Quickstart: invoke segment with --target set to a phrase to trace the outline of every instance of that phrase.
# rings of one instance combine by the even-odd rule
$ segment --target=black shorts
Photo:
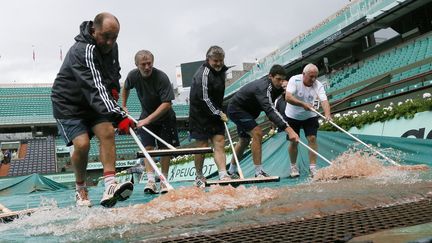
[[[180,145],[179,141],[177,128],[175,119],[168,119],[158,124],[150,124],[145,127],[158,136],[166,142],[170,144],[175,147]],[[166,148],[168,147],[165,145],[143,129],[142,128],[138,130],[143,146],[151,146],[156,147],[156,143],[159,149]]]
[[[197,126],[199,125],[190,124],[189,131],[190,129],[190,136],[192,139],[201,140],[207,140],[212,138],[213,136],[218,135],[225,135],[225,128],[223,122],[220,120],[216,120],[218,121],[213,121],[208,123],[204,126]]]
[[[300,132],[301,127],[304,131],[306,137],[311,136],[316,136],[319,127],[318,116],[303,120],[298,120],[287,117],[285,117],[290,127],[298,134],[300,133]],[[287,134],[287,140],[289,140],[289,136]]]
[[[57,125],[58,130],[65,142],[67,146],[71,146],[73,143],[73,139],[82,134],[87,133],[90,139],[94,136],[92,129],[97,124],[104,122],[111,122],[106,118],[101,117],[96,119],[91,120],[87,120],[79,118],[69,119],[56,119]]]
[[[227,114],[230,120],[234,122],[236,124],[238,136],[244,138],[250,138],[249,132],[253,129],[258,125],[256,122],[254,117],[250,114],[233,106],[229,105],[227,110]]]

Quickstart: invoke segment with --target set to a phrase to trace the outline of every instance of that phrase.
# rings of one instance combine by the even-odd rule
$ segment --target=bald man
[[[71,160],[74,170],[76,182],[76,192],[75,197],[77,206],[91,206],[86,183],[86,171],[90,146],[90,139],[95,135],[99,139],[100,149],[99,158],[103,165],[103,170],[105,186],[105,190],[100,204],[105,207],[112,207],[119,201],[125,200],[132,194],[133,184],[129,182],[119,183],[115,182],[115,163],[116,155],[114,139],[114,129],[113,122],[118,128],[119,132],[128,134],[129,128],[135,125],[127,116],[127,115],[117,103],[119,89],[120,69],[118,58],[118,49],[116,41],[120,28],[120,24],[116,17],[109,13],[99,13],[93,21],[86,21],[81,24],[79,33],[75,38],[76,43],[69,50],[54,82],[51,95],[54,119],[56,119],[59,132],[68,146],[74,145]]]
[[[323,86],[317,78],[319,72],[317,67],[313,64],[309,64],[305,66],[302,74],[296,75],[290,78],[285,93],[286,104],[285,113],[289,126],[293,128],[296,133],[300,135],[300,129],[303,129],[306,137],[308,141],[308,145],[316,151],[319,149],[316,141],[317,131],[319,126],[318,119],[318,114],[310,110],[312,108],[318,111],[320,102],[324,111],[326,118],[330,120],[331,119],[330,106]],[[288,150],[291,163],[291,177],[295,177],[299,176],[298,168],[296,163],[298,152],[298,142],[294,141],[291,141]],[[316,164],[317,156],[313,153],[309,151],[310,173],[312,177],[316,172]]]

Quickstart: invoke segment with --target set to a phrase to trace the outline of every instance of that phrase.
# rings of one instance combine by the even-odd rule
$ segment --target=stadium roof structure
[[[263,76],[267,75],[272,65],[277,64],[284,65],[289,73],[300,68],[306,63],[315,63],[327,54],[345,47],[349,47],[353,45],[355,40],[370,33],[388,26],[400,17],[432,2],[432,0],[417,1],[415,0],[358,0],[351,3],[310,30],[303,33],[279,49],[274,51],[264,58],[260,60],[260,68],[247,73],[225,90],[225,95],[227,99],[234,94],[239,88],[245,84]]]
[[[351,46],[358,39],[363,36],[365,36],[378,30],[390,26],[392,22],[420,7],[432,2],[432,0],[417,1],[415,0],[399,0],[397,1],[390,1],[391,3],[375,12],[365,15],[326,38],[303,50],[302,57],[286,65],[288,71],[298,67],[299,63],[315,62],[322,57],[331,52]]]

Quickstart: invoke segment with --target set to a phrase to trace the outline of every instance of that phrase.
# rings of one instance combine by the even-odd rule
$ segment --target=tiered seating
[[[5,117],[10,116],[27,116],[52,115],[52,105],[49,95],[44,97],[33,97],[29,98],[21,97],[13,97],[1,98],[2,102],[0,106],[0,115]]]
[[[28,123],[54,123],[54,119],[52,115],[52,107],[50,97],[51,91],[51,87],[22,87],[18,88],[0,88],[0,117],[2,117],[1,125],[10,125]]]
[[[127,159],[131,159],[135,158],[136,152],[139,151],[139,148],[132,136],[126,135],[116,135],[115,139],[117,160]],[[91,145],[89,155],[90,156],[89,160],[94,161],[99,161],[99,142],[97,138],[93,138],[91,141]],[[190,143],[189,138],[189,134],[187,130],[179,130],[178,132],[179,140],[181,145],[185,145]]]
[[[137,151],[139,151],[139,148],[132,136],[124,135],[119,135],[121,136],[116,136],[116,142],[115,140],[116,145],[117,157],[120,158],[134,158]]]
[[[131,90],[129,94],[129,96],[127,100],[127,107],[129,112],[132,113],[136,113],[140,114],[141,112],[141,105],[137,94],[135,90]],[[118,104],[122,105],[122,98],[119,99]]]
[[[128,111],[135,117],[139,116],[141,113],[141,105],[136,92],[134,91],[136,90],[132,90],[129,95],[127,105]],[[188,117],[189,113],[189,106],[185,104],[175,104],[174,103],[173,108],[176,114],[176,117]],[[122,104],[121,98],[118,103]]]
[[[362,62],[351,66],[331,76],[330,87],[327,91],[329,93],[334,93],[333,97],[330,101],[341,99],[353,93],[366,86],[368,84],[361,84],[361,82],[384,74],[388,74],[393,71],[405,66],[421,61],[432,56],[432,37],[430,36],[417,40],[416,40],[398,48],[395,48],[387,52],[380,54]],[[429,64],[427,64],[412,69],[402,73],[396,74],[391,81],[398,81],[407,77],[428,71],[432,68]],[[338,91],[352,86],[356,86],[343,92],[338,92]]]
[[[188,117],[189,115],[189,105],[183,104],[176,104],[178,105],[173,105],[173,108],[176,114],[176,117]]]
[[[421,66],[415,67],[411,69],[404,72],[398,73],[392,76],[391,82],[395,82],[408,78],[415,76],[422,73],[427,72],[432,70],[432,65],[428,63]]]
[[[19,87],[14,87],[12,88],[0,88],[0,97],[17,96],[24,96],[28,95],[35,96],[46,96],[51,94],[51,87],[23,87],[17,88]]]
[[[51,87],[28,87],[24,88],[0,88],[0,97],[1,101],[0,106],[0,117],[2,117],[2,124],[7,125],[5,124],[38,123],[54,123],[55,121],[52,114],[52,105],[50,96],[51,92]],[[128,101],[128,109],[132,116],[139,117],[141,110],[141,106],[136,92],[131,92]],[[177,116],[184,117],[188,117],[189,109],[188,105],[180,104],[178,105],[173,105],[173,108],[176,112]],[[121,99],[118,103],[121,104]]]
[[[14,160],[11,162],[11,166],[9,171],[8,176],[17,176],[26,175],[34,173],[47,174],[56,172],[55,147],[55,142],[53,137],[50,136],[46,138],[39,138],[28,140],[27,152],[24,159]]]
[[[409,91],[428,86],[432,86],[432,80],[428,80],[423,82],[419,82],[415,84],[409,84],[403,87],[393,90],[379,94],[364,98],[360,100],[352,101],[350,104],[351,107],[356,106],[380,99],[383,98]]]
[[[129,159],[134,158],[134,157],[136,153],[139,149],[137,145],[133,139],[132,136],[124,135],[118,135],[115,137],[116,151],[117,159]],[[89,160],[92,161],[99,161],[99,142],[97,138],[93,138],[91,141],[90,149],[89,154]]]

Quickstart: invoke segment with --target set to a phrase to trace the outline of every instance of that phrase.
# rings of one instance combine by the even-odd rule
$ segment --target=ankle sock
[[[223,179],[221,178],[228,176],[227,171],[225,170],[221,171],[219,171],[219,179]]]
[[[263,171],[263,168],[261,164],[259,165],[254,165],[255,167],[255,174],[257,174],[262,171]]]
[[[237,165],[236,165],[232,163],[230,163],[230,166],[228,172],[231,174],[233,174],[237,172]]]
[[[81,191],[79,190],[84,189],[88,186],[86,186],[86,182],[84,181],[80,182],[77,182],[75,183],[76,187],[76,191]]]
[[[154,173],[151,173],[147,172],[147,178],[148,182],[155,182],[155,177]]]
[[[112,184],[115,182],[115,171],[108,171],[103,173],[104,179],[105,188],[107,188]]]

